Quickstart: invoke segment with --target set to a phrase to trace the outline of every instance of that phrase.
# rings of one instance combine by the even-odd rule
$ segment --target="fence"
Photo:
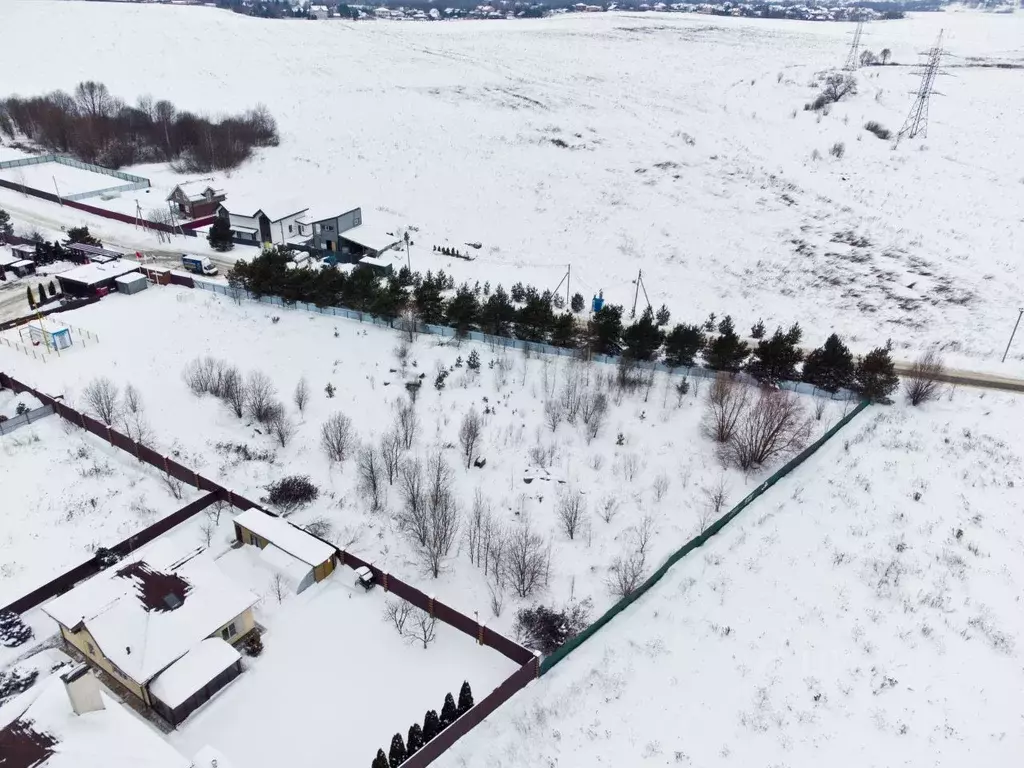
[[[677,562],[694,550],[704,545],[720,532],[748,506],[779,481],[799,466],[868,406],[868,401],[861,401],[858,406],[824,434],[778,470],[728,512],[670,556],[661,567],[633,592],[619,601],[580,634],[543,660],[540,670],[541,674],[545,674],[659,582]]]
[[[127,183],[121,185],[62,196],[65,202],[79,200],[109,194],[148,188],[151,186],[150,181],[145,178],[55,154],[48,154],[0,162],[0,170],[49,163],[55,163],[121,179]],[[23,185],[16,185],[12,188],[26,190],[31,189]]]
[[[70,311],[98,302],[100,298],[94,297],[79,299],[64,302],[61,306],[36,312],[7,321],[0,322],[0,332],[8,330],[32,321],[37,319],[41,316],[45,317],[55,313]]]
[[[56,411],[50,406],[43,406],[6,420],[0,420],[0,436],[8,434],[23,426],[33,423],[44,417],[51,415]]]

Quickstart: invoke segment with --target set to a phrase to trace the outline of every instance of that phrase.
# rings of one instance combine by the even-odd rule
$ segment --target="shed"
[[[314,583],[321,581],[334,571],[336,551],[334,547],[281,518],[273,516],[254,507],[236,516],[234,520],[237,538],[240,542],[254,545],[265,551],[260,556],[293,583],[297,593]]]
[[[33,261],[35,260],[36,250],[34,245],[12,245],[10,247],[12,254],[16,260],[24,260]]]
[[[130,273],[115,278],[115,284],[118,292],[130,295],[145,290],[148,286],[148,281],[145,275],[138,273]]]
[[[46,327],[40,322],[33,322],[28,325],[29,338],[33,344],[44,344],[48,350],[57,350],[69,348],[73,344],[70,329],[65,326],[57,324]]]
[[[379,274],[388,275],[392,273],[393,269],[391,262],[379,256],[364,256],[358,260],[358,264],[369,267]]]
[[[377,256],[381,253],[396,246],[401,240],[393,235],[367,225],[363,224],[339,233],[339,239],[348,244],[349,249],[368,256]]]
[[[10,270],[19,277],[24,277],[30,274],[34,274],[36,266],[34,261],[25,259],[22,259],[14,262],[9,266]]]
[[[231,645],[220,637],[206,639],[179,659],[153,680],[149,688],[154,709],[172,724],[176,726],[240,674],[242,670],[240,653]]]
[[[133,261],[125,260],[118,260],[106,263],[92,263],[83,265],[57,275],[57,279],[63,292],[67,295],[73,297],[80,297],[100,295],[114,288],[116,278],[139,271],[139,265]]]

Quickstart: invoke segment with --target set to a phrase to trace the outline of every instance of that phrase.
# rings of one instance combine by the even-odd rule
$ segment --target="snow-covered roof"
[[[9,266],[19,260],[17,256],[7,253],[0,252],[0,266]]]
[[[327,561],[336,553],[333,547],[280,518],[270,515],[254,507],[243,512],[234,518],[234,522],[272,543],[290,555],[307,564],[314,567]]]
[[[137,262],[124,259],[105,263],[92,263],[80,266],[59,274],[58,278],[62,280],[69,280],[86,285],[94,285],[109,279],[118,277],[138,270],[139,266]]]
[[[31,260],[18,260],[20,261],[13,262],[10,266],[13,268],[20,268],[30,266],[34,266],[35,262]]]
[[[166,199],[171,200],[178,189],[185,193],[190,202],[200,202],[205,200],[204,193],[208,190],[212,191],[215,196],[224,195],[223,190],[214,187],[206,181],[202,180],[194,180],[180,183],[176,185]]]
[[[212,557],[199,549],[182,555],[181,548],[166,540],[158,540],[131,557],[113,566],[44,605],[43,610],[62,625],[72,629],[83,623],[106,657],[137,683],[147,682],[206,638],[257,602],[257,597],[229,580],[219,569]]]
[[[180,754],[141,719],[128,712],[117,700],[100,691],[104,709],[77,715],[73,712],[69,699],[59,675],[54,676],[25,693],[15,701],[25,701],[27,708],[16,707],[20,713],[16,719],[0,726],[0,764],[7,768],[165,768],[190,768],[192,762]]]
[[[301,222],[311,224],[335,219],[347,213],[361,209],[358,205],[326,203],[314,203],[304,212],[300,218]]]
[[[231,213],[251,218],[261,211],[269,218],[271,222],[275,222],[294,214],[300,214],[306,211],[309,206],[302,200],[296,197],[278,196],[268,193],[265,197],[259,196],[233,195],[232,198],[221,205]]]
[[[237,650],[220,637],[205,639],[153,680],[149,687],[150,692],[170,708],[176,708],[209,683],[216,677],[236,663],[241,657]]]
[[[125,275],[123,275],[115,279],[115,283],[120,285],[131,286],[140,282],[146,282],[147,278],[142,273],[132,273]]]
[[[69,331],[69,328],[65,325],[47,320],[44,325],[43,323],[36,321],[28,323],[28,328],[52,334],[56,334]]]
[[[398,243],[400,239],[379,229],[377,229],[363,224],[339,234],[340,238],[377,252],[385,250]]]
[[[382,268],[388,267],[391,263],[391,262],[383,257],[365,256],[358,260],[360,264]]]
[[[292,590],[296,591],[301,582],[308,576],[312,566],[294,557],[273,544],[269,544],[260,551],[260,558],[275,571],[281,575]]]
[[[35,254],[35,245],[11,245],[10,248],[13,253],[26,253]]]
[[[258,232],[258,229],[246,226],[236,225],[232,223],[230,226],[232,230],[238,232],[242,232],[254,234]]]

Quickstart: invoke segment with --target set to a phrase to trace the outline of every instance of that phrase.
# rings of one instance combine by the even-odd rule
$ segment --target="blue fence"
[[[56,154],[43,155],[21,158],[0,162],[0,170],[41,164],[50,163],[56,163],[120,179],[127,183],[101,189],[61,196],[63,200],[76,201],[98,196],[148,188],[151,186],[149,179]]]

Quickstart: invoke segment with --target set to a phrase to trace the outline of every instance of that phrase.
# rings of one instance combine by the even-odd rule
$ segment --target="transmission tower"
[[[860,47],[864,24],[864,21],[858,21],[856,27],[851,45],[843,70],[850,71],[856,70],[859,66]]]
[[[934,91],[935,80],[938,74],[943,54],[942,41],[944,31],[940,31],[938,38],[934,46],[927,53],[927,61],[921,75],[921,81],[913,104],[903,126],[897,135],[896,146],[903,137],[914,138],[919,135],[926,137],[928,128],[930,99]]]

